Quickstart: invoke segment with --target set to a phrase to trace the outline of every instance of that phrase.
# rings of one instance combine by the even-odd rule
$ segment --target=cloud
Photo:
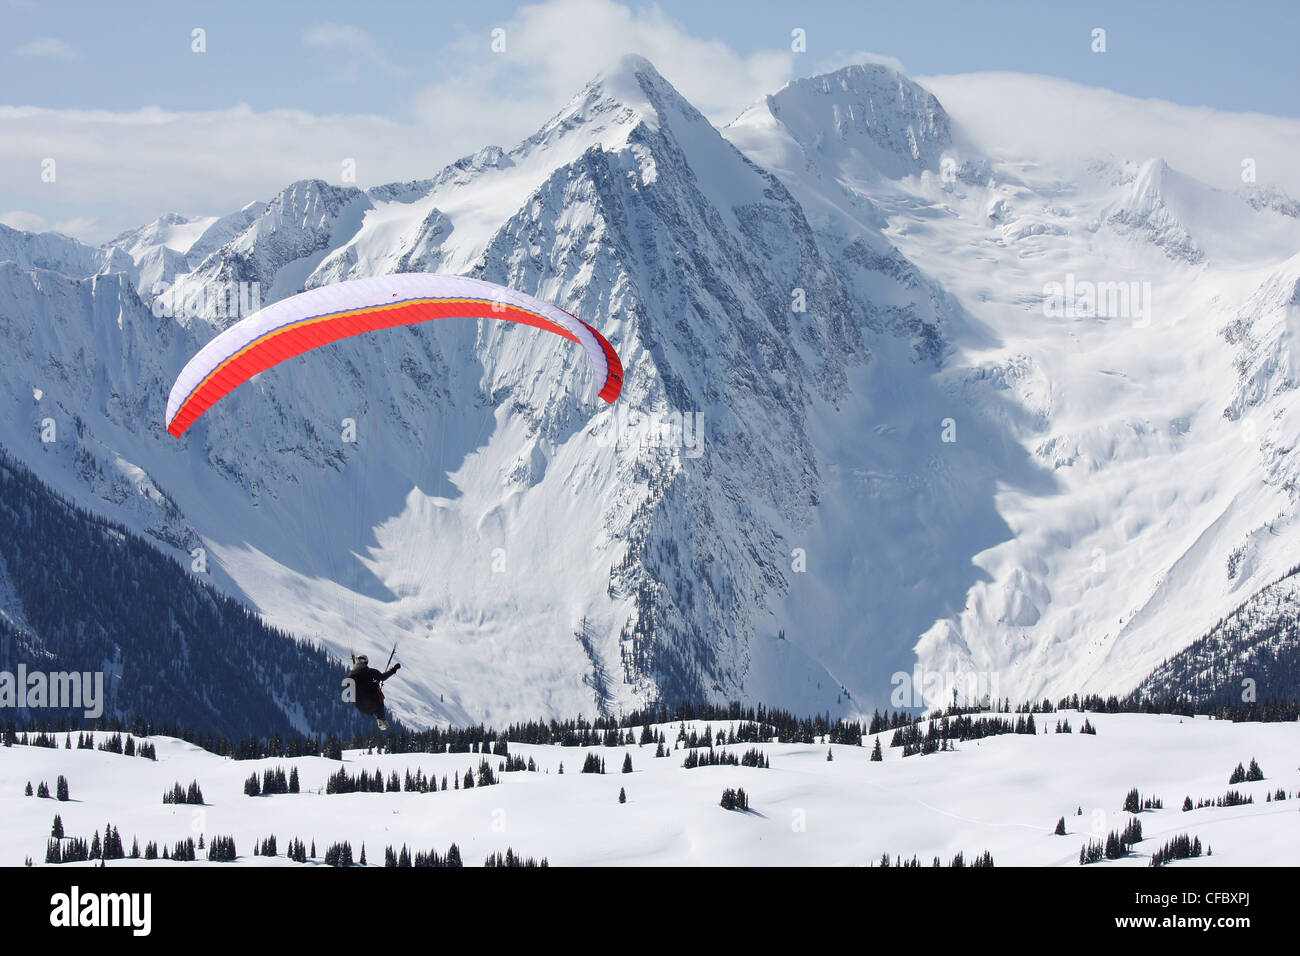
[[[906,74],[906,70],[901,60],[892,56],[867,51],[837,52],[831,56],[820,61],[810,75],[815,75],[832,72],[847,66],[869,64],[884,66],[899,73]]]
[[[780,51],[741,56],[721,41],[695,38],[656,6],[634,10],[609,0],[551,0],[518,8],[494,26],[505,30],[505,53],[493,54],[491,29],[448,28],[451,37],[432,49],[447,78],[415,93],[407,121],[376,115],[321,115],[286,109],[256,111],[246,106],[207,111],[170,111],[152,107],[126,112],[0,106],[0,208],[38,209],[46,220],[77,226],[77,238],[98,242],[168,212],[195,215],[226,214],[252,201],[268,199],[291,182],[312,177],[339,184],[343,160],[355,160],[358,186],[430,177],[453,160],[491,144],[510,147],[537,129],[600,71],[627,53],[642,53],[709,118],[721,125],[789,79],[798,57]],[[364,71],[402,72],[368,30],[346,24],[321,22],[302,34],[302,49],[334,59],[337,77],[363,79]],[[58,182],[41,183],[35,157],[54,157],[58,164]]]
[[[48,231],[48,223],[41,215],[25,210],[12,210],[0,214],[0,224],[13,229],[35,233]]]
[[[743,57],[721,41],[696,38],[656,5],[636,10],[609,0],[551,0],[522,7],[497,25],[505,44],[504,52],[493,52],[491,33],[462,33],[448,44],[443,55],[456,64],[448,80],[429,86],[416,96],[416,112],[430,121],[481,128],[490,125],[497,130],[491,141],[501,143],[524,137],[557,111],[595,75],[629,53],[639,53],[651,61],[665,78],[714,123],[723,126],[756,100],[786,83],[793,74],[797,56],[788,50],[762,51]]]
[[[62,40],[55,37],[44,37],[31,40],[14,49],[14,55],[24,58],[42,58],[66,60],[78,59],[79,54],[75,49]]]
[[[372,67],[390,75],[403,75],[406,71],[388,60],[382,53],[380,44],[372,34],[362,28],[347,24],[325,23],[311,28],[302,37],[303,46],[324,51],[330,55],[336,77],[351,82],[360,79],[366,66]]]
[[[916,77],[916,81],[934,93],[973,148],[1010,161],[1030,160],[1081,176],[1092,158],[1139,160],[1163,157],[1171,166],[1219,189],[1240,189],[1243,160],[1254,159],[1260,185],[1275,185],[1300,198],[1300,120],[1254,113],[1236,113],[1131,96],[1054,77],[1000,72]]]
[[[384,117],[344,114],[323,116],[295,110],[256,111],[243,105],[222,110],[183,112],[152,107],[128,112],[0,106],[0,208],[36,209],[49,221],[95,214],[96,224],[72,233],[86,241],[101,241],[167,212],[195,215],[227,214],[254,200],[266,200],[293,181],[315,178],[340,184],[344,160],[354,160],[360,186],[431,176],[461,154],[438,131],[419,124],[403,124]],[[43,183],[41,157],[57,162],[57,180]]]

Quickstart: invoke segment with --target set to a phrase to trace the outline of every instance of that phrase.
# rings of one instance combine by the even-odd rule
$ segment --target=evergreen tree
[[[1058,821],[1054,831],[1054,835],[1062,836],[1066,834],[1065,821],[1063,815]]]
[[[883,756],[879,736],[877,736],[870,756],[871,761],[879,762],[883,761]]]
[[[1139,792],[1137,788],[1133,788],[1127,793],[1122,810],[1132,813],[1139,813],[1142,808]]]
[[[622,786],[620,789],[618,800],[619,804],[625,804],[627,800],[625,790]]]

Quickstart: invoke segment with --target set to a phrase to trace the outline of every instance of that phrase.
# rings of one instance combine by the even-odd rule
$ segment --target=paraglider
[[[166,429],[179,439],[205,412],[249,379],[291,358],[333,342],[374,331],[447,318],[497,319],[529,325],[581,344],[592,370],[600,399],[612,404],[619,397],[623,383],[623,364],[611,344],[591,326],[566,311],[529,295],[488,282],[467,277],[404,273],[351,280],[309,290],[263,307],[221,332],[187,362],[171,389],[166,411]],[[370,667],[364,656],[355,659],[347,678],[357,710],[375,718],[381,732],[388,724],[381,685],[399,669],[400,663],[382,672]]]
[[[166,411],[167,432],[179,439],[204,412],[250,378],[292,357],[338,340],[378,330],[446,318],[480,318],[512,321],[548,331],[580,344],[586,352],[603,400],[611,404],[619,397],[623,382],[622,362],[609,342],[591,326],[567,312],[531,296],[488,282],[467,277],[426,274],[398,274],[351,280],[317,288],[283,299],[253,313],[217,335],[186,364],[171,390]]]
[[[354,697],[354,704],[361,713],[375,718],[379,730],[384,731],[388,729],[387,717],[381,685],[401,668],[401,663],[394,664],[387,670],[383,672],[369,666],[367,656],[363,654],[355,658],[348,675]]]

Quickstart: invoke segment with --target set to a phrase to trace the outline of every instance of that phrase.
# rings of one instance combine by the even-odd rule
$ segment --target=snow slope
[[[1206,185],[1159,157],[1114,155],[1133,142],[1148,111],[1157,116],[1179,161],[1193,162],[1200,138],[1251,124],[1248,118],[1203,115],[1131,100],[1121,109],[1099,91],[1066,89],[1037,78],[997,76],[937,82],[951,123],[926,125],[919,92],[901,96],[908,128],[949,131],[912,165],[848,153],[831,138],[807,133],[807,109],[791,121],[780,102],[807,98],[802,80],[754,106],[724,131],[750,158],[771,168],[809,210],[819,233],[848,253],[855,243],[887,244],[895,261],[939,290],[930,297],[944,304],[942,363],[923,388],[906,387],[903,408],[873,407],[878,433],[951,420],[957,440],[924,463],[901,461],[884,474],[915,489],[904,500],[924,503],[927,478],[948,469],[968,481],[984,471],[990,519],[968,529],[948,529],[946,568],[968,553],[980,575],[946,611],[933,599],[937,620],[918,629],[918,662],[925,672],[986,674],[1014,696],[1063,693],[1074,687],[1119,690],[1134,687],[1149,670],[1294,564],[1292,454],[1297,426],[1292,350],[1300,222],[1291,203],[1258,199],[1277,187],[1230,190]],[[1049,92],[1079,103],[1070,115],[1077,149],[1065,150],[1004,103],[1020,90],[1042,109]],[[1294,123],[1258,118],[1252,145],[1268,156],[1294,140]],[[896,372],[880,363],[859,394],[866,396]],[[842,84],[819,82],[822,100],[842,95]],[[934,582],[938,575],[928,568],[907,579]],[[897,539],[915,543],[919,520]],[[912,451],[927,446],[923,432],[907,443]]]
[[[318,859],[330,842],[349,840],[357,857],[364,843],[369,865],[382,864],[385,845],[443,852],[454,841],[468,866],[507,848],[561,865],[868,865],[885,853],[923,861],[990,851],[997,866],[1077,866],[1080,846],[1126,824],[1123,799],[1131,787],[1163,801],[1165,809],[1140,814],[1144,838],[1130,857],[1094,867],[1147,865],[1152,852],[1177,833],[1197,836],[1213,853],[1172,867],[1291,866],[1300,855],[1300,789],[1293,724],[1242,724],[1158,715],[1060,713],[1040,716],[1038,736],[1010,735],[957,744],[957,751],[902,758],[883,734],[884,762],[869,762],[870,737],[863,745],[761,744],[771,767],[681,767],[684,750],[656,760],[653,746],[588,748],[606,760],[605,776],[578,773],[586,749],[510,744],[511,754],[535,761],[538,771],[501,774],[499,785],[434,793],[326,794],[317,791],[336,770],[448,776],[479,768],[480,754],[370,754],[348,751],[342,764],[320,758],[230,761],[170,738],[156,738],[158,761],[94,751],[13,747],[0,759],[0,864],[42,863],[52,818],[58,812],[68,836],[84,836],[116,825],[129,852],[133,838],[168,845],[199,834],[234,836],[240,865],[291,865],[282,854],[291,837],[316,844]],[[1182,801],[1223,796],[1232,768],[1255,757],[1266,774],[1266,780],[1232,787],[1256,799],[1250,806],[1181,811]],[[298,769],[303,793],[251,798],[242,793],[247,776],[275,766]],[[54,783],[60,773],[68,778],[72,802],[22,796],[26,781]],[[208,806],[162,805],[163,791],[197,779]],[[751,800],[749,814],[722,810],[718,799],[727,787],[743,787]],[[275,834],[281,855],[273,859],[252,856],[254,842]],[[1074,734],[1043,733],[1058,718],[1071,720]],[[1095,736],[1076,733],[1085,716],[1098,728]],[[619,774],[625,752],[631,754],[633,773]],[[1059,817],[1065,817],[1067,836],[1052,835]],[[1279,803],[1264,798],[1280,787],[1288,797]],[[679,725],[661,727],[671,741]],[[617,803],[619,787],[626,790],[627,804]],[[217,865],[158,862],[164,866]]]

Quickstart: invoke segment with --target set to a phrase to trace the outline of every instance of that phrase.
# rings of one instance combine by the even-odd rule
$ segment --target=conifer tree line
[[[769,758],[761,751],[756,748],[749,748],[740,758],[733,752],[725,750],[690,750],[683,762],[683,768],[688,769],[705,766],[743,766],[766,769],[770,767]]]
[[[1246,782],[1253,782],[1265,779],[1263,772],[1256,760],[1252,756],[1248,770],[1239,762],[1227,782],[1231,785]]]
[[[164,792],[162,800],[163,804],[178,804],[205,805],[203,795],[197,781],[193,781],[184,789],[178,781],[169,791]]]
[[[138,744],[132,736],[128,735],[124,738],[121,733],[115,733],[96,744],[93,733],[81,732],[77,738],[75,749],[82,750],[96,749],[128,756],[139,756],[156,761],[156,750],[152,742],[142,741]],[[56,734],[39,731],[31,733],[25,732],[18,733],[11,725],[3,732],[3,745],[7,747],[16,746],[29,746],[56,749],[60,748]],[[65,733],[63,749],[74,750],[71,733]]]
[[[727,810],[748,811],[749,807],[748,796],[743,788],[736,789],[728,788],[723,791],[719,806]]]
[[[1174,860],[1200,857],[1202,853],[1202,846],[1198,836],[1190,839],[1187,834],[1181,834],[1172,838],[1152,854],[1150,866],[1155,867],[1161,867]]]
[[[489,854],[484,863],[484,867],[500,867],[523,868],[549,867],[548,859],[544,857],[539,861],[532,857],[524,857],[514,852],[512,848],[507,848],[504,854],[500,852]]]
[[[386,778],[378,768],[372,773],[363,769],[355,775],[349,773],[346,768],[341,768],[326,780],[325,794],[339,794],[361,792],[383,793],[404,791],[426,793],[449,789],[449,779],[443,775],[440,788],[437,779],[426,776],[422,768],[418,768],[413,775],[408,768],[400,779],[396,770],[391,771]],[[500,782],[488,758],[482,758],[479,763],[476,775],[474,767],[466,768],[463,775],[457,772],[451,782],[452,789],[465,789],[495,785]],[[245,792],[249,792],[249,782],[245,782]]]
[[[995,864],[991,853],[987,850],[980,854],[976,855],[967,863],[964,851],[960,851],[953,856],[948,864],[949,868],[993,868]],[[904,860],[899,854],[892,861],[888,852],[884,852],[875,865],[884,868],[919,868],[923,865],[915,854],[908,860]],[[940,857],[934,856],[931,865],[934,869],[942,866]]]
[[[31,782],[27,781],[23,794],[29,797],[34,796],[38,798],[47,799],[51,797],[50,789],[46,781],[41,781],[34,790]],[[70,798],[70,786],[65,776],[61,775],[57,778],[55,796],[59,802],[67,802]]]
[[[258,796],[280,794],[296,794],[300,792],[300,784],[297,768],[293,766],[287,775],[282,767],[265,768],[260,781],[255,772],[245,781],[244,794],[251,796]]]
[[[233,836],[213,836],[208,843],[207,854],[207,860],[214,862],[231,862],[237,859],[237,852]]]
[[[355,866],[351,844],[347,841],[332,843],[325,851],[323,861],[326,865],[336,867]]]
[[[1107,836],[1104,843],[1100,841],[1090,841],[1080,849],[1079,864],[1084,865],[1098,862],[1102,859],[1114,860],[1128,855],[1132,846],[1143,840],[1141,821],[1135,817],[1126,824],[1122,831],[1111,831]]]
[[[1137,788],[1132,788],[1126,795],[1122,809],[1127,812],[1137,814],[1145,810],[1158,810],[1163,809],[1163,801],[1158,798],[1149,797],[1142,798]]]
[[[398,726],[381,741],[385,753],[508,753],[508,742],[575,747],[656,745],[656,756],[667,756],[671,748],[662,731],[647,724],[680,724],[676,744],[687,748],[740,743],[837,743],[862,746],[864,735],[915,727],[907,736],[917,754],[942,749],[942,740],[967,740],[1007,733],[1028,733],[1029,716],[1068,709],[1099,713],[1159,713],[1193,716],[1207,711],[1177,697],[1138,699],[1075,694],[1054,704],[1047,700],[1012,706],[1009,700],[976,706],[952,706],[923,715],[902,711],[875,713],[866,727],[857,721],[831,720],[829,716],[801,717],[759,705],[683,705],[634,711],[621,717],[536,721],[512,724],[503,732],[480,725],[462,728],[432,728],[417,733]],[[178,738],[217,755],[241,759],[290,758],[309,755],[341,760],[343,749],[373,749],[381,739],[372,731],[349,738],[271,734],[268,738],[250,737],[236,741],[210,731],[137,717],[128,723],[115,716],[88,723],[93,730],[128,731],[139,737],[163,735]],[[1218,706],[1208,712],[1217,719],[1263,722],[1300,720],[1300,698],[1293,700]],[[23,724],[31,731],[63,733],[86,722],[59,713],[52,721],[24,719]],[[737,721],[725,731],[699,733],[684,726],[686,721]],[[19,743],[16,725],[10,720],[0,738],[6,747]],[[1024,716],[1023,724],[1009,718],[969,717],[985,710]],[[924,721],[941,721],[934,744],[930,733],[918,730]],[[1079,733],[1096,735],[1096,728],[1086,716]],[[1060,732],[1072,732],[1066,720],[1060,722]],[[891,746],[907,746],[896,734]],[[945,738],[942,722],[946,717],[950,726]],[[57,746],[48,740],[40,745]],[[522,769],[513,763],[507,769]]]
[[[385,848],[385,867],[463,867],[459,847],[453,842],[446,853],[442,854],[435,850],[411,852],[404,843],[400,852],[395,851],[391,845]]]
[[[1198,799],[1194,807],[1191,804],[1190,796],[1186,797],[1183,806],[1183,811],[1213,807],[1214,808],[1222,808],[1254,804],[1253,796],[1234,789],[1229,789],[1223,797]]]

